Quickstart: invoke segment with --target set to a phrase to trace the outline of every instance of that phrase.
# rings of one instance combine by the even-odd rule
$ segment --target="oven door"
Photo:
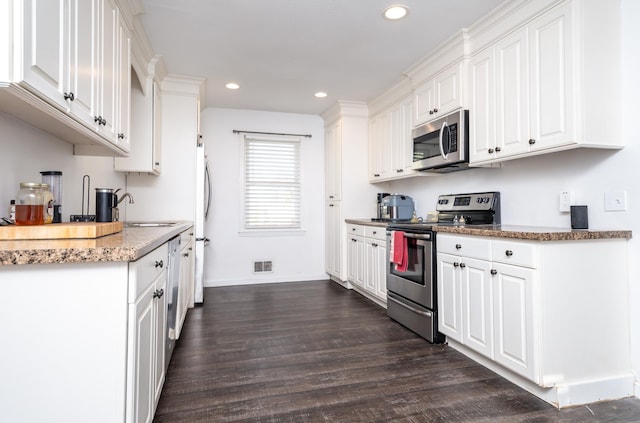
[[[409,259],[408,267],[406,271],[401,272],[397,270],[395,264],[391,263],[389,257],[387,261],[387,287],[388,291],[392,292],[420,305],[432,310],[434,309],[433,286],[433,245],[432,241],[433,235],[430,233],[425,234],[409,233],[404,232],[407,239],[407,244]],[[391,232],[387,233],[388,252],[391,252],[390,244],[391,240]]]

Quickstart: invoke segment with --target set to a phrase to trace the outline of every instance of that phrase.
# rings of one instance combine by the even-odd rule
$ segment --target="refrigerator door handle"
[[[205,164],[205,185],[206,205],[204,217],[205,221],[207,220],[210,209],[211,201],[211,193],[212,189],[211,184],[211,178],[208,163],[207,161]]]
[[[196,238],[196,241],[204,241],[204,246],[208,246],[210,241],[210,239],[206,237],[201,237],[203,238]]]

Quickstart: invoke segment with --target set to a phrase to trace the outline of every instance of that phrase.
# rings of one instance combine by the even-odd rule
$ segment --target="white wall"
[[[326,279],[324,253],[324,125],[320,116],[241,110],[207,108],[201,114],[201,128],[209,155],[209,163],[213,178],[212,211],[205,225],[205,233],[211,240],[211,244],[205,250],[205,286],[305,280]],[[241,156],[242,136],[232,133],[233,129],[249,131],[302,134],[311,134],[313,138],[303,138],[301,142],[302,178],[302,207],[304,232],[294,235],[252,236],[240,235],[242,214],[242,165]],[[253,273],[253,261],[273,260],[273,273]]]
[[[124,174],[113,171],[113,158],[103,157],[74,156],[72,145],[8,115],[0,113],[0,216],[8,216],[9,201],[15,198],[20,182],[41,182],[40,171],[58,170],[63,172],[62,221],[69,221],[70,214],[81,214],[82,200],[82,183],[83,175],[87,174],[91,177],[90,214],[95,214],[95,188],[124,188],[126,183]],[[120,207],[122,221],[126,216],[126,209],[123,202]],[[137,206],[133,204],[127,207]]]

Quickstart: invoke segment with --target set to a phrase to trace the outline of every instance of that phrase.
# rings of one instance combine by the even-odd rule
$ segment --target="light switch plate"
[[[570,191],[562,191],[561,193],[560,191],[559,202],[559,211],[562,212],[570,212],[570,206],[575,204],[575,193]]]
[[[605,211],[627,211],[627,194],[625,190],[618,190],[616,191],[605,192]]]

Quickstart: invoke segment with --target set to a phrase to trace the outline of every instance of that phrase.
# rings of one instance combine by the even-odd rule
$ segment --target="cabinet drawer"
[[[134,303],[138,297],[162,272],[168,265],[168,247],[166,243],[136,261],[129,264],[129,302]]]
[[[466,237],[447,235],[436,234],[437,251],[439,252],[446,253],[484,260],[491,260],[491,248],[490,241],[486,239],[477,237]]]
[[[496,262],[532,268],[536,268],[537,245],[531,243],[508,240],[509,241],[494,240],[492,243],[492,257],[494,262]]]
[[[365,231],[365,235],[366,237],[375,239],[380,240],[386,240],[386,228],[382,227],[374,226],[366,226],[364,227]]]
[[[349,224],[347,224],[347,234],[350,235],[364,236],[365,234],[365,227],[361,225]]]
[[[194,232],[194,228],[192,227],[187,230],[181,233],[180,235],[181,239],[180,243],[182,248],[192,240],[193,240],[195,235]]]

